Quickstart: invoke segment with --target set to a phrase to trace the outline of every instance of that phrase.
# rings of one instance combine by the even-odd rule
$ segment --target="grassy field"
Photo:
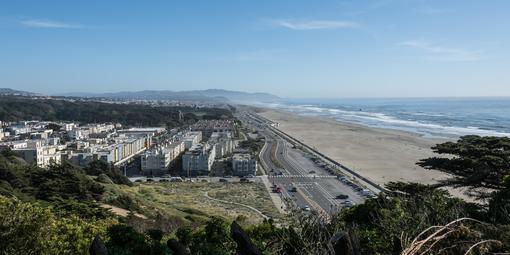
[[[223,200],[233,202],[239,203],[251,206],[257,209],[266,215],[272,218],[278,218],[281,216],[278,212],[270,198],[266,188],[262,183],[233,183],[231,184],[225,185],[221,188],[210,191],[209,194],[212,197]]]
[[[106,185],[107,191],[104,200],[107,202],[121,195],[130,196],[139,206],[138,212],[150,218],[155,218],[159,215],[163,215],[171,218],[178,223],[175,225],[199,225],[209,219],[210,216],[220,216],[230,220],[241,220],[241,223],[247,225],[261,222],[263,218],[260,214],[248,208],[242,206],[223,203],[212,200],[205,196],[206,191],[210,197],[218,199],[245,204],[256,208],[271,217],[278,218],[278,211],[274,206],[262,183],[230,183],[226,184],[218,183],[136,183],[133,187],[114,185]]]

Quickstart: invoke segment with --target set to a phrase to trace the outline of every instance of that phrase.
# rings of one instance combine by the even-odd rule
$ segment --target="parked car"
[[[355,203],[349,200],[345,200],[347,201],[343,201],[341,204],[347,207],[351,207],[355,205]]]
[[[220,181],[218,182],[224,182],[225,183],[229,181],[227,180],[222,178],[218,180]]]
[[[363,189],[361,192],[361,194],[365,196],[366,197],[370,198],[374,198],[374,196],[377,197],[373,192],[367,189]]]
[[[317,172],[313,170],[312,170],[308,172],[310,173],[308,174],[315,174]]]
[[[349,196],[344,194],[340,194],[336,196],[336,199],[348,199],[349,197]]]
[[[310,207],[308,206],[304,206],[302,209],[305,211],[311,211]]]
[[[240,178],[239,182],[240,181],[242,183],[246,183],[251,182],[246,178]]]
[[[145,180],[148,182],[153,182],[155,180],[148,178],[150,179]]]
[[[297,188],[295,187],[293,187],[288,191],[293,192],[297,192]]]
[[[210,182],[206,179],[201,179],[201,182]]]
[[[159,182],[169,182],[169,180],[167,179],[160,179]]]

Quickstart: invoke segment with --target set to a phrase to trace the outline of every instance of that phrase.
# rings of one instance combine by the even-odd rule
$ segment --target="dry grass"
[[[184,222],[199,224],[205,221],[211,216],[220,216],[230,220],[236,219],[240,217],[245,219],[244,224],[253,224],[260,223],[263,219],[259,214],[247,208],[241,206],[221,203],[208,198],[204,195],[207,191],[209,196],[223,200],[241,203],[249,205],[273,217],[277,217],[278,213],[264,187],[263,184],[249,184],[231,183],[227,184],[213,183],[138,183],[131,187],[115,185],[107,185],[107,196],[113,197],[122,194],[126,194],[130,196],[138,202],[143,211],[143,214],[150,218],[155,217],[158,213],[174,217],[182,218]]]

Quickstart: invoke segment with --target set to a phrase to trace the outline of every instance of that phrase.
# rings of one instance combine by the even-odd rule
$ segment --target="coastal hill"
[[[206,90],[176,91],[166,90],[148,90],[129,92],[131,91],[107,93],[83,93],[77,92],[58,94],[58,96],[90,97],[104,98],[123,99],[159,100],[191,100],[224,101],[226,100],[234,102],[265,102],[276,101],[280,99],[278,96],[266,93],[250,93],[246,92],[217,89],[208,89]]]
[[[0,95],[5,96],[5,95],[14,96],[35,96],[39,95],[39,94],[31,92],[24,91],[11,89],[12,88],[0,88]]]

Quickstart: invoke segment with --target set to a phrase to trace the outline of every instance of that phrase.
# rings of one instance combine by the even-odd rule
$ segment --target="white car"
[[[303,209],[305,211],[311,211],[310,207],[308,206],[304,206]]]

